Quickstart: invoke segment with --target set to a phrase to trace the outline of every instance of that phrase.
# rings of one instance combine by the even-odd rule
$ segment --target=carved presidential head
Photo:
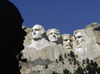
[[[72,49],[72,39],[70,34],[63,34],[62,36],[63,44],[64,48],[68,49]]]
[[[43,33],[44,35],[45,31],[44,29],[41,25],[37,24],[33,26],[32,29],[32,35],[33,39],[39,39],[43,38]]]
[[[74,30],[74,35],[77,45],[82,45],[83,42],[85,42],[84,33],[82,30],[76,30],[75,32]]]
[[[51,41],[49,42],[59,43],[59,38],[61,37],[60,32],[56,29],[49,29],[46,33],[48,37],[48,39]]]

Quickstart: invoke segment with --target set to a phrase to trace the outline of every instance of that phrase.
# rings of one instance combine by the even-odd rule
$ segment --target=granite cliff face
[[[92,27],[96,38],[96,42],[100,45],[100,24],[99,24],[95,22],[93,23],[92,23],[86,27],[86,29]]]
[[[40,25],[37,24],[32,27],[34,28],[29,28],[25,26],[21,27],[26,31],[27,34],[24,41],[24,45],[25,49],[22,51],[23,55],[22,59],[23,58],[25,58],[27,59],[27,63],[23,63],[21,62],[22,67],[21,72],[25,72],[27,70],[33,72],[35,74],[34,72],[40,71],[42,72],[38,74],[52,74],[51,73],[55,68],[58,71],[62,72],[61,68],[58,67],[62,67],[62,69],[70,67],[69,68],[73,67],[70,65],[68,65],[67,60],[69,59],[63,59],[64,60],[63,62],[68,66],[64,66],[60,64],[62,63],[57,63],[56,65],[55,61],[58,59],[59,61],[59,56],[62,55],[62,58],[64,58],[66,52],[66,54],[70,53],[70,51],[73,51],[78,56],[77,60],[81,63],[83,59],[90,58],[88,59],[96,61],[99,65],[100,62],[99,60],[100,52],[100,24],[99,24],[95,22],[89,25],[84,29],[75,30],[73,33],[73,36],[72,36],[69,34],[65,34],[61,35],[59,31],[60,30],[54,29],[50,29],[46,32],[44,28]],[[45,71],[44,68],[45,65],[49,65],[49,68]],[[31,66],[28,67],[27,64],[28,62]],[[71,69],[70,71],[74,71],[74,68],[73,70]],[[45,72],[47,73],[44,73],[44,70]]]

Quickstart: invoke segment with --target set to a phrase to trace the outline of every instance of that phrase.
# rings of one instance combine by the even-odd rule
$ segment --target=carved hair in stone
[[[57,29],[53,28],[55,29],[51,29],[47,30],[46,34],[47,34],[49,41],[54,43],[59,44],[60,43],[60,39],[61,37],[60,33]]]
[[[72,45],[72,41],[73,41],[70,34],[64,34],[62,35],[63,45],[65,49],[72,49],[73,48]]]
[[[81,45],[85,42],[84,33],[82,30],[76,30],[75,32],[74,30],[74,35],[76,42],[78,46],[83,46]]]
[[[45,47],[50,43],[46,40],[45,35],[46,37],[46,34],[44,29],[41,25],[37,24],[33,26],[32,29],[32,40],[30,45],[26,47],[36,48],[34,49],[40,50],[44,47]]]
[[[37,24],[33,26],[32,29],[32,37],[35,41],[36,38],[36,40],[42,38],[44,33],[45,33],[45,31],[43,27],[41,25]]]

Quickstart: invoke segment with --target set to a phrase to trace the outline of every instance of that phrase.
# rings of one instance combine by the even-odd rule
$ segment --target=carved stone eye
[[[59,35],[58,33],[54,33],[54,34]]]
[[[34,30],[39,31],[39,29],[36,29]]]
[[[68,39],[66,39],[63,41],[68,41]]]
[[[48,34],[50,35],[54,34],[52,33]]]
[[[69,38],[70,42],[72,42],[71,38],[70,40]]]
[[[82,38],[82,36],[78,36],[78,38]]]

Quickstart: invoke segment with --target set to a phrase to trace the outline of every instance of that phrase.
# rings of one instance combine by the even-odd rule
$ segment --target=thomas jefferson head
[[[48,37],[48,39],[51,41],[49,42],[59,43],[59,38],[61,37],[60,32],[56,29],[49,29],[46,33]]]
[[[63,40],[63,44],[64,48],[68,49],[72,49],[72,39],[70,34],[63,34],[62,37]]]

